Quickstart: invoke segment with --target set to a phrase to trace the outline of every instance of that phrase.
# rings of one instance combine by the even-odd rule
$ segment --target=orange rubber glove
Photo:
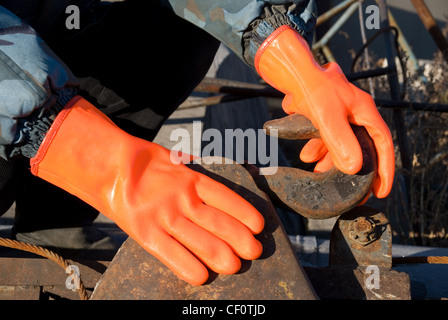
[[[316,62],[306,41],[291,27],[284,25],[273,32],[263,43],[258,50],[255,57],[255,67],[260,76],[273,87],[285,94],[282,106],[286,114],[298,113],[308,118],[319,131],[324,143],[312,139],[300,155],[304,162],[312,162],[322,158],[321,170],[327,169],[331,163],[329,159],[323,158],[328,151],[335,166],[344,173],[355,174],[361,169],[363,159],[360,146],[351,128],[349,123],[365,127],[373,141],[378,155],[378,175],[373,184],[373,192],[375,196],[382,198],[388,195],[392,187],[395,168],[395,154],[390,130],[379,113],[371,96],[365,92],[348,82],[340,68],[336,63],[331,63],[321,66]]]
[[[204,175],[187,168],[184,164],[172,164],[170,151],[156,144],[129,135],[113,124],[111,120],[81,97],[77,96],[71,100],[55,120],[35,156],[30,162],[33,174],[73,194],[92,206],[111,219],[146,250],[157,258],[181,278],[193,285],[203,284],[208,278],[207,266],[218,273],[231,274],[238,272],[241,265],[240,257],[249,260],[258,258],[262,252],[261,243],[252,236],[262,231],[264,224],[263,216],[244,199],[223,185]]]

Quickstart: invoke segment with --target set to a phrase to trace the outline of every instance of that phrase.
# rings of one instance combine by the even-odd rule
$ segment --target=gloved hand
[[[252,235],[261,232],[264,226],[264,219],[258,211],[241,197],[223,185],[202,174],[195,172],[181,163],[173,164],[170,151],[156,144],[131,136],[117,127],[102,113],[81,97],[75,96],[54,121],[35,157],[30,161],[33,174],[77,196],[117,223],[127,234],[181,278],[193,285],[200,285],[208,279],[207,267],[218,273],[235,274],[241,267],[240,257],[249,260],[258,258],[262,252],[261,243]]]
[[[321,158],[320,170],[328,169],[332,161],[337,168],[346,174],[355,174],[361,169],[363,159],[360,146],[351,128],[349,123],[365,127],[374,143],[378,157],[378,175],[373,184],[373,194],[380,198],[387,196],[392,188],[395,166],[395,154],[390,130],[379,113],[371,96],[348,82],[340,68],[336,63],[331,63],[321,66],[315,61],[307,43],[295,30],[285,25],[274,31],[263,43],[258,50],[255,59],[255,67],[260,76],[273,87],[285,94],[282,106],[286,114],[299,113],[308,118],[319,131],[323,141],[313,139],[305,147],[301,154],[301,160],[308,162],[313,162]],[[328,151],[331,158],[324,157]]]

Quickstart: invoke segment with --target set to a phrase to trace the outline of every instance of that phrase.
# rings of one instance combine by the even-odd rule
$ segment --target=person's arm
[[[146,250],[157,258],[181,278],[193,285],[203,284],[208,278],[208,268],[218,273],[231,274],[238,272],[241,265],[240,257],[247,260],[256,259],[261,255],[263,247],[253,235],[261,232],[264,226],[264,218],[251,204],[223,185],[173,159],[174,155],[168,150],[154,143],[137,138],[123,131],[94,106],[78,95],[76,91],[77,80],[68,69],[51,51],[33,29],[4,8],[0,7],[0,150],[4,158],[22,157],[30,158],[31,173],[76,196],[116,222],[118,226]],[[52,197],[50,193],[44,201],[52,202]]]
[[[228,1],[216,0],[158,0],[164,5],[174,11],[174,13],[204,30],[225,44],[249,65],[253,67],[256,52],[265,39],[275,30],[283,25],[288,25],[305,38],[307,42],[311,45],[317,16],[317,12],[314,0],[294,0],[290,1],[280,0],[267,0],[263,1],[249,0]]]
[[[54,118],[68,101],[77,94],[78,80],[69,69],[48,47],[33,28],[6,9],[0,5],[0,142],[0,156],[7,159],[17,156],[24,156],[29,158],[34,156],[45,134],[49,128]]]

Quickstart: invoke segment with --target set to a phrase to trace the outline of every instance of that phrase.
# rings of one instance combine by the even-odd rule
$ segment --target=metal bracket
[[[379,300],[411,300],[410,287],[410,277],[405,273],[392,270],[392,235],[390,223],[383,213],[368,207],[360,206],[340,216],[336,222],[332,231],[330,241],[330,247],[329,268],[305,268],[318,295],[324,299],[356,299]]]

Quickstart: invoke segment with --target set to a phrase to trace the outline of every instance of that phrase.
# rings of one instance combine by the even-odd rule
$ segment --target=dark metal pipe
[[[430,11],[427,6],[423,0],[411,0],[411,2],[414,6],[417,12],[417,13],[425,27],[428,31],[432,37],[435,43],[442,53],[445,59],[448,63],[448,41],[440,29]]]
[[[420,111],[441,112],[448,112],[448,104],[423,103],[419,103],[406,101],[396,100],[390,100],[374,99],[377,106],[386,108],[403,109],[409,109],[413,111]]]
[[[347,74],[346,77],[350,82],[361,79],[380,76],[389,74],[395,72],[396,72],[396,70],[390,67],[385,67],[387,68],[379,68],[371,70],[364,71],[353,73]]]
[[[403,169],[408,172],[412,172],[412,163],[410,159],[411,153],[410,145],[407,136],[407,131],[404,118],[403,109],[393,109],[393,119],[395,127],[398,133],[397,136],[401,159]],[[396,70],[396,66],[395,59],[397,56],[391,32],[385,32],[384,34],[387,56],[388,66]],[[387,74],[391,95],[391,99],[396,101],[400,100],[400,87],[397,72]],[[380,9],[381,23],[382,30],[390,27],[388,16],[388,10],[386,0],[376,0]],[[409,188],[409,181],[406,181],[406,184]]]

